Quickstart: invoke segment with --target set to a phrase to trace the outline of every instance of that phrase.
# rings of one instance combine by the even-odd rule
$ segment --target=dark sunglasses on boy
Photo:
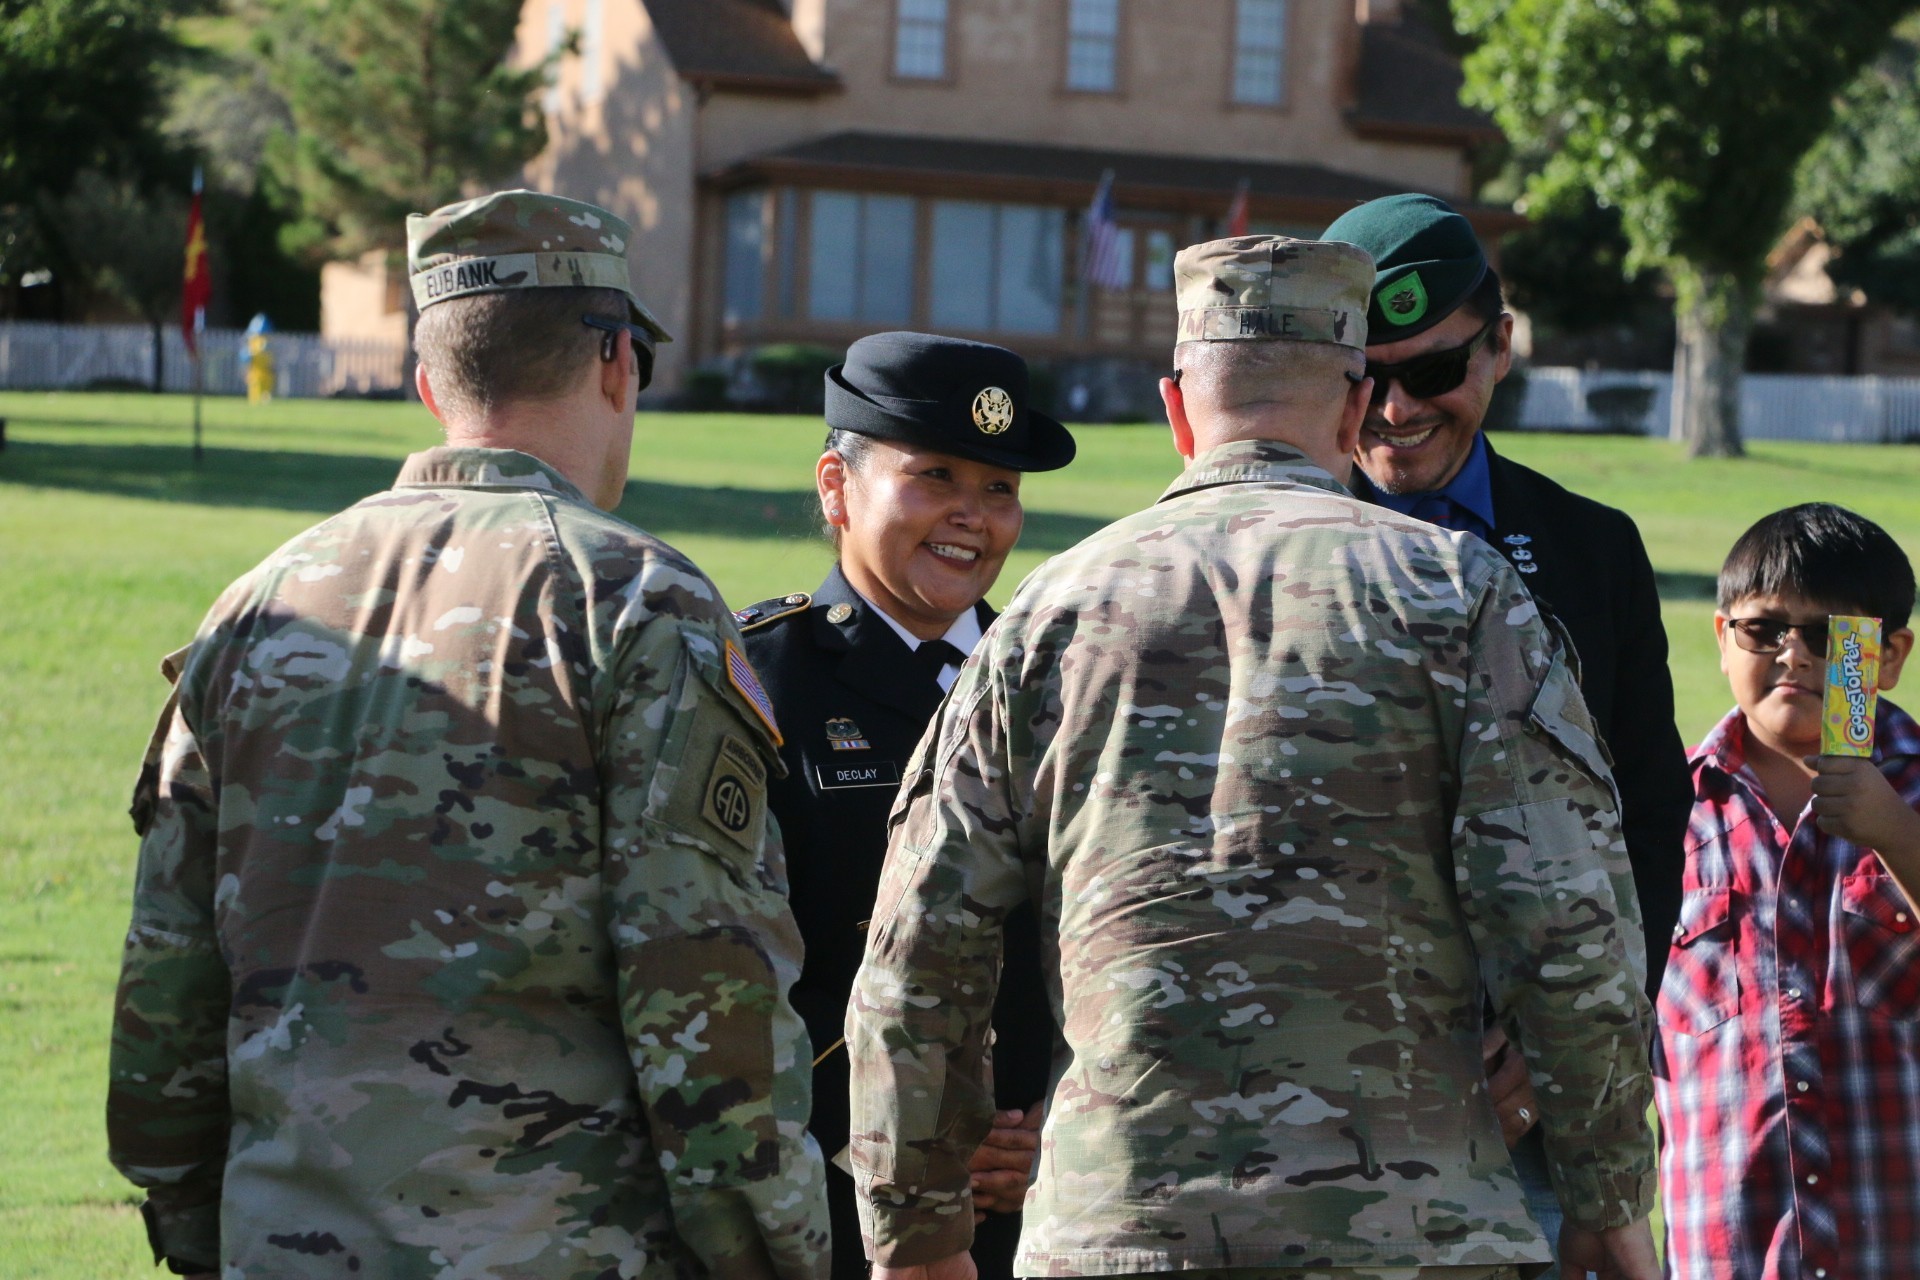
[[[1727,625],[1732,631],[1737,645],[1745,651],[1761,654],[1777,653],[1783,646],[1788,632],[1797,633],[1812,656],[1825,658],[1828,646],[1828,622],[1824,619],[1815,622],[1793,623],[1771,618],[1728,619]]]
[[[1496,316],[1486,322],[1473,337],[1461,345],[1427,353],[1401,362],[1389,363],[1368,360],[1364,376],[1373,379],[1372,404],[1376,407],[1385,401],[1390,383],[1398,381],[1408,396],[1417,399],[1430,399],[1455,390],[1463,383],[1472,358],[1487,341],[1500,318]]]
[[[581,317],[584,324],[602,331],[601,358],[604,363],[612,363],[617,353],[617,336],[623,329],[631,335],[636,367],[640,377],[640,388],[645,389],[650,383],[654,365],[655,343],[651,334],[642,326],[601,316],[588,314]]]

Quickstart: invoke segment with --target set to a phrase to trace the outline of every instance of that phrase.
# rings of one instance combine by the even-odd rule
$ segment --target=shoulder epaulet
[[[794,593],[781,597],[776,597],[736,611],[734,617],[743,634],[760,629],[781,619],[803,611],[812,603],[808,593]]]

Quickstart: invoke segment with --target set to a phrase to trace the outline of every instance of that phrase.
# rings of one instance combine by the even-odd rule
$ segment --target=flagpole
[[[203,356],[200,349],[200,343],[196,340],[193,358],[193,439],[192,454],[194,465],[198,466],[203,458],[202,432]],[[196,338],[204,331],[204,309],[196,309]]]
[[[183,337],[192,360],[193,378],[192,461],[197,468],[203,457],[202,430],[202,399],[204,386],[203,339],[205,328],[205,309],[210,285],[206,262],[204,225],[202,217],[203,174],[197,165],[194,171],[182,291],[182,319]]]

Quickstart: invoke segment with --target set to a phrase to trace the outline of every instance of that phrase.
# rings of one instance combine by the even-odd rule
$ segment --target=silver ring
[[[1518,1110],[1518,1115],[1521,1120],[1529,1123],[1532,1119],[1532,1115],[1529,1109],[1523,1107]]]

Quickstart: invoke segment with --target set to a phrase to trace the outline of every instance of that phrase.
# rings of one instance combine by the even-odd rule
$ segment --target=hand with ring
[[[1486,1072],[1489,1094],[1500,1122],[1503,1140],[1510,1150],[1538,1121],[1538,1104],[1524,1061],[1499,1027],[1486,1031],[1482,1044],[1483,1067]]]

